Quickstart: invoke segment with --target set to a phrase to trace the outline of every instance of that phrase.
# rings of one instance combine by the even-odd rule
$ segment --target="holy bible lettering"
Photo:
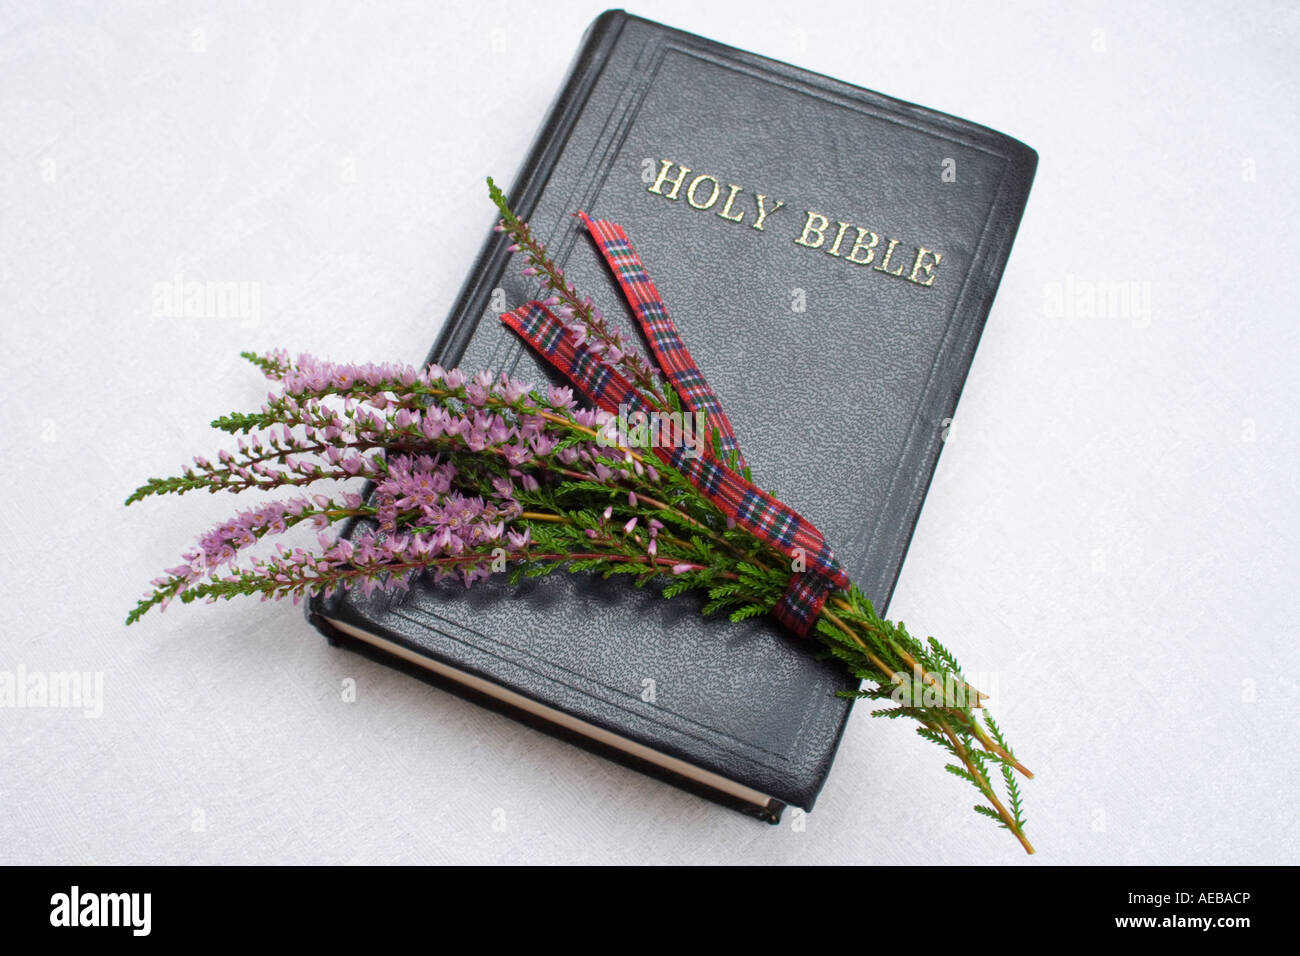
[[[726,197],[718,213],[721,218],[738,223],[746,221],[747,213],[753,212],[752,228],[763,232],[766,219],[785,205],[782,201],[775,201],[769,206],[767,196],[755,193],[752,205],[747,199],[738,201],[737,197],[743,193],[742,187],[728,183]],[[721,180],[709,174],[698,174],[685,187],[685,198],[688,205],[697,210],[710,210],[716,206],[722,194]],[[660,169],[649,190],[670,200],[677,200],[692,169],[666,159],[660,161]],[[675,166],[678,170],[675,175],[670,175]]]
[[[876,272],[928,288],[934,285],[943,253],[899,239],[890,238],[870,229],[811,210],[806,210],[802,228],[793,240],[794,244],[823,253],[854,265],[869,266]],[[658,172],[647,190],[670,201],[684,200],[687,205],[698,211],[715,211],[718,217],[737,224],[748,223],[753,230],[764,231],[768,219],[786,206],[784,202],[744,188],[707,173],[700,173],[671,159],[660,159]]]

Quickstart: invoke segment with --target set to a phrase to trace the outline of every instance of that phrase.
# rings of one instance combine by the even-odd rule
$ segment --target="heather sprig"
[[[489,373],[396,364],[344,364],[278,351],[243,355],[274,384],[264,403],[253,412],[234,412],[211,423],[236,442],[212,461],[200,456],[175,476],[147,481],[126,502],[169,494],[270,491],[293,496],[244,510],[201,535],[179,564],[163,573],[127,617],[128,625],[176,600],[186,603],[257,595],[263,600],[407,588],[422,574],[472,585],[498,572],[514,581],[561,571],[627,576],[636,587],[656,583],[665,599],[696,591],[706,614],[722,613],[737,621],[771,612],[782,598],[791,574],[790,558],[733,522],[675,469],[618,442],[610,414],[580,406],[570,388],[539,387]],[[813,629],[823,648],[863,683],[848,695],[890,703],[874,715],[917,721],[916,732],[949,754],[948,771],[974,787],[981,799],[974,809],[1009,830],[1030,853],[1017,774],[1030,777],[951,653],[934,639],[918,640],[901,623],[884,620],[856,586],[831,594]],[[566,322],[566,334],[596,347],[601,359],[628,377],[657,408],[681,409],[680,399],[571,284],[491,183],[503,230],[548,291],[547,305]],[[263,540],[307,523],[317,530],[316,548],[278,544],[267,553],[256,553]],[[357,478],[368,482],[366,491],[305,492],[309,485]],[[346,520],[357,522],[348,536],[330,537],[325,529]]]

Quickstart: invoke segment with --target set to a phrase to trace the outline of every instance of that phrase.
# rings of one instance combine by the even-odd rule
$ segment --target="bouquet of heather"
[[[237,437],[237,448],[194,460],[179,476],[150,480],[127,499],[128,504],[156,495],[264,490],[283,492],[354,478],[370,482],[362,491],[304,493],[245,510],[203,534],[178,566],[165,570],[126,618],[131,625],[154,607],[245,595],[294,599],[346,589],[406,589],[418,575],[458,579],[467,586],[498,572],[513,581],[560,571],[626,575],[636,587],[657,581],[666,599],[694,590],[705,593],[704,613],[727,613],[733,621],[771,612],[784,621],[792,578],[791,550],[757,531],[692,479],[687,456],[657,457],[627,438],[608,409],[584,407],[570,387],[536,387],[488,372],[386,364],[341,364],[279,352],[245,355],[276,387],[256,412],[229,414],[212,425]],[[853,695],[891,703],[874,714],[917,721],[916,732],[951,755],[947,769],[979,791],[976,811],[1009,830],[1030,854],[1016,774],[1029,776],[952,655],[933,638],[921,642],[899,624],[882,619],[855,585],[830,587],[809,610],[808,630],[864,684]],[[637,352],[571,284],[489,179],[504,231],[545,290],[537,311],[562,323],[562,336],[600,366],[600,375],[624,382],[641,404],[683,422],[699,404]],[[700,444],[738,481],[751,479],[720,413],[710,419]],[[259,541],[305,522],[319,529],[317,549],[287,546],[250,556]],[[356,518],[357,524],[347,537],[331,537],[323,529]]]

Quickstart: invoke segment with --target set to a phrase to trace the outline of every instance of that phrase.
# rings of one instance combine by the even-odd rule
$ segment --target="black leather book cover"
[[[1037,162],[1033,150],[997,132],[612,10],[595,20],[510,192],[511,202],[549,247],[575,284],[639,340],[616,285],[572,213],[580,209],[625,227],[692,353],[722,401],[759,485],[772,490],[821,529],[849,574],[880,609],[886,608],[1021,216]],[[539,718],[416,666],[435,661],[517,696],[774,798],[759,814],[775,820],[783,803],[810,809],[829,772],[851,704],[835,691],[855,686],[836,661],[817,659],[818,643],[793,637],[771,620],[704,619],[694,597],[664,600],[652,589],[638,590],[621,581],[558,573],[511,588],[503,575],[470,589],[423,580],[406,593],[352,594],[310,602],[309,618],[332,638],[537,724]],[[490,235],[428,360],[542,381],[547,374],[496,316],[537,294],[496,233]],[[553,725],[582,744],[735,805],[739,802]],[[330,620],[379,635],[404,650],[405,661],[351,638]]]

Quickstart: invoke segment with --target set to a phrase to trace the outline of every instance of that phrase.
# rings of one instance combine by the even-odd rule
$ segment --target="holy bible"
[[[771,490],[820,529],[850,576],[882,612],[886,608],[1026,202],[1037,159],[1031,148],[991,130],[626,14],[609,10],[593,23],[514,183],[509,199],[577,286],[636,342],[639,335],[618,288],[574,213],[581,210],[624,227],[700,368],[719,396],[759,486]],[[852,702],[836,693],[857,687],[839,662],[822,658],[815,638],[799,639],[770,619],[703,618],[700,601],[582,574],[555,573],[511,587],[504,573],[471,588],[421,578],[408,592],[343,593],[309,602],[308,618],[332,640],[689,790],[774,823],[788,804],[810,810],[829,772]],[[503,235],[491,232],[427,360],[544,383],[549,373],[497,317],[537,295],[536,281],[523,277]]]

